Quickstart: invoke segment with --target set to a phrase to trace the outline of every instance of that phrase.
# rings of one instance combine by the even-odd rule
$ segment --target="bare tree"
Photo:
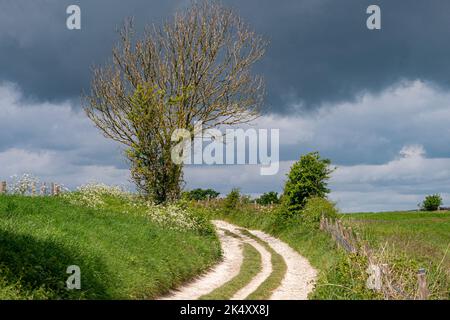
[[[113,49],[113,59],[111,64],[94,70],[91,94],[86,97],[84,107],[88,116],[107,137],[124,144],[127,148],[127,156],[131,163],[132,176],[139,189],[159,203],[175,199],[179,196],[182,179],[182,167],[171,162],[170,151],[174,144],[170,139],[174,129],[187,129],[192,132],[196,121],[202,121],[203,130],[223,125],[232,125],[249,122],[257,117],[264,93],[263,81],[260,77],[252,74],[252,66],[264,55],[266,42],[252,31],[233,11],[215,2],[203,1],[192,5],[183,12],[176,13],[173,19],[160,27],[153,26],[146,29],[142,39],[135,40],[132,18],[127,22],[120,33],[120,44]]]

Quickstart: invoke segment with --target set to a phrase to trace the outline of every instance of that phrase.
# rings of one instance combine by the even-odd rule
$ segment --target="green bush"
[[[263,194],[256,200],[258,204],[266,206],[267,205],[275,204],[279,204],[280,203],[280,199],[277,192],[272,191]]]
[[[422,204],[422,208],[427,211],[434,211],[438,209],[442,204],[442,199],[440,195],[438,194],[432,194],[434,195],[430,195],[426,196],[426,197]]]
[[[224,205],[226,209],[233,209],[237,208],[238,205],[241,197],[240,192],[241,191],[237,188],[233,188],[229,194],[226,197],[224,201]]]
[[[336,208],[334,203],[326,199],[318,197],[314,197],[307,199],[306,204],[304,208],[301,212],[302,221],[305,223],[318,228],[320,224],[320,221],[322,216],[335,219],[338,215],[338,211]]]
[[[324,198],[330,191],[327,187],[327,181],[333,171],[330,167],[330,160],[321,158],[318,152],[313,152],[302,156],[292,167],[288,175],[288,179],[285,185],[283,197],[283,202],[291,212],[295,212],[304,208],[305,205],[308,198],[313,197],[319,197]]]

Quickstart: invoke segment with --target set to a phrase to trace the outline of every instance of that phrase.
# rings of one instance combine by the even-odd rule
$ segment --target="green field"
[[[416,269],[425,268],[429,274],[430,285],[434,287],[434,293],[436,297],[445,298],[450,298],[450,212],[385,212],[381,213],[361,213],[345,214],[341,216],[343,220],[356,231],[360,238],[367,240],[371,247],[385,251],[386,258],[395,267],[402,268],[414,276]]]
[[[397,250],[425,263],[431,260],[436,263],[442,263],[445,270],[450,271],[450,238],[450,212],[386,212],[382,213],[363,213],[345,214],[341,216],[342,218],[373,245],[378,247],[386,242],[394,246]]]
[[[95,209],[85,206],[70,204],[67,200],[56,197],[40,197],[0,196],[0,299],[148,299],[156,297],[190,279],[216,262],[220,255],[220,246],[216,235],[209,230],[195,231],[179,231],[157,225],[138,210],[134,213],[123,213],[125,204],[115,200],[104,209]],[[81,269],[81,290],[67,290],[65,282],[68,276],[65,269],[70,265],[78,265]]]

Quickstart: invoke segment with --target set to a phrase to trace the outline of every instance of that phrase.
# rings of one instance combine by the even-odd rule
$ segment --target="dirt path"
[[[275,290],[270,299],[275,300],[306,300],[309,293],[313,289],[315,280],[318,272],[311,266],[308,260],[300,255],[288,245],[280,240],[269,235],[261,231],[248,230],[253,234],[269,244],[270,247],[283,257],[287,266],[287,271],[280,286]]]
[[[226,235],[224,231],[218,228],[217,232],[221,243],[223,258],[221,262],[205,274],[201,276],[185,286],[179,288],[167,296],[160,298],[163,300],[195,300],[211,292],[236,276],[239,272],[243,259],[242,249],[240,240],[232,236]]]
[[[254,277],[250,283],[240,290],[234,294],[231,300],[243,300],[254,291],[269,277],[272,272],[271,256],[270,252],[266,250],[263,246],[253,239],[242,234],[240,232],[238,227],[223,221],[214,221],[215,227],[225,230],[227,230],[235,234],[237,234],[244,240],[242,241],[248,243],[261,253],[262,265],[262,270]]]
[[[205,274],[189,284],[178,289],[162,299],[181,300],[196,299],[215,290],[230,280],[239,273],[243,258],[241,244],[246,242],[253,246],[260,252],[262,259],[262,270],[243,288],[239,290],[233,295],[232,299],[244,299],[259,287],[259,286],[272,272],[271,255],[269,251],[256,241],[240,233],[241,228],[227,222],[218,220],[212,222],[215,224],[221,243],[223,254],[223,260],[215,267]],[[289,300],[299,300],[306,299],[309,292],[313,289],[314,283],[317,273],[308,261],[285,243],[261,231],[253,230],[248,230],[254,235],[264,241],[284,259],[287,266],[287,271],[280,286],[274,291],[270,299]],[[234,237],[227,233],[226,231],[239,235],[240,238]]]

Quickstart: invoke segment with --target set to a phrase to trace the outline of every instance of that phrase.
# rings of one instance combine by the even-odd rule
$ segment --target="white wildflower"
[[[109,186],[105,184],[93,183],[88,184],[84,185],[77,188],[76,192],[65,194],[66,198],[73,204],[82,205],[93,208],[99,208],[105,205],[104,198],[106,196],[121,198],[125,198],[128,197],[128,193],[124,191],[121,187],[117,186]]]
[[[34,187],[35,189],[36,187],[39,182],[39,180],[31,174],[26,173],[20,176],[16,175],[11,176],[11,181],[9,184],[10,192],[13,194],[17,194],[22,195],[31,194]]]

